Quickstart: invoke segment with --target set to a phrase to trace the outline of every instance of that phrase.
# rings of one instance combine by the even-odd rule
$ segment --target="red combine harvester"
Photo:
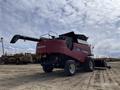
[[[70,32],[57,36],[59,37],[52,36],[49,38],[42,37],[39,39],[29,37],[18,35],[16,35],[12,38],[11,43],[15,43],[18,39],[29,40],[29,41],[33,41],[37,42],[36,53],[36,54],[41,56],[40,64],[42,65],[44,71],[48,73],[48,72],[52,72],[54,68],[63,68],[65,72],[66,75],[74,75],[76,71],[77,68],[84,67],[82,68],[86,71],[90,71],[90,72],[94,70],[94,66],[103,67],[107,67],[106,62],[103,60],[95,60],[90,57],[93,56],[91,52],[91,48],[89,44],[87,42],[88,37],[86,37],[85,35],[77,34],[73,33],[75,32]]]

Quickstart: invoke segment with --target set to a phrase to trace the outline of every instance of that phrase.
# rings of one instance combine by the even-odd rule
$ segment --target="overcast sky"
[[[6,52],[10,54],[10,53],[29,52],[35,52],[36,43],[32,42],[24,42],[20,40],[15,44],[10,44],[10,41],[12,37],[16,34],[18,34],[35,37],[39,38],[40,36],[41,35],[51,31],[57,32],[59,34],[64,33],[70,31],[75,31],[75,33],[80,33],[84,34],[89,37],[88,43],[89,42],[93,47],[94,45],[93,53],[94,51],[95,56],[103,56],[120,57],[120,0],[0,0],[0,37],[4,37],[5,51]],[[0,54],[2,54],[2,51],[0,46]]]

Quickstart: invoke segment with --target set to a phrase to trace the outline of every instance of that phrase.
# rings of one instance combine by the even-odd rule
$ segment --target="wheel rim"
[[[91,69],[92,71],[93,67],[93,64],[91,60],[89,63],[90,70]]]
[[[70,73],[74,74],[75,72],[75,65],[74,64],[70,64],[69,68],[70,72]]]

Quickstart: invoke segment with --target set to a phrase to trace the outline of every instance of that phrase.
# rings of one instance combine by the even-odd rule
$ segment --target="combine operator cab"
[[[77,34],[73,33],[75,32],[70,32],[57,36],[59,37],[52,36],[49,38],[42,37],[39,39],[23,36],[19,35],[15,35],[11,41],[11,43],[15,43],[18,39],[28,40],[37,42],[36,50],[36,54],[41,56],[40,60],[40,64],[42,65],[44,71],[48,73],[48,72],[52,72],[54,68],[63,68],[65,72],[66,75],[74,75],[76,71],[76,69],[81,67],[86,71],[93,71],[95,63],[94,65],[95,60],[94,60],[90,57],[92,56],[91,49],[90,45],[87,42],[88,37],[86,37],[85,35]],[[104,66],[106,65],[101,65]]]

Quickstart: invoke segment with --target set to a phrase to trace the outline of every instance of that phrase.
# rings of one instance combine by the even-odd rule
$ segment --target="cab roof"
[[[59,35],[59,37],[64,37],[64,36],[73,38],[73,40],[77,42],[77,39],[80,39],[84,41],[87,41],[88,37],[84,36],[86,35],[80,34],[76,34],[72,31],[73,32],[69,32],[64,34]]]

